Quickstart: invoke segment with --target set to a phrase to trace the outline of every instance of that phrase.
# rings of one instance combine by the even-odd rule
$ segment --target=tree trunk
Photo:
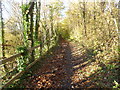
[[[40,12],[41,8],[40,10],[41,6],[41,2],[37,3],[39,2],[36,2],[36,22],[35,26],[36,24],[35,29],[35,39],[38,40],[38,31],[40,18]]]
[[[95,14],[96,10],[96,8],[95,10],[96,6],[95,0],[94,1],[94,31],[96,35],[96,15],[95,17],[96,13]]]
[[[119,52],[118,52],[120,56],[120,0],[119,0],[118,7],[119,11],[118,12],[118,46]],[[119,60],[120,58],[120,57],[118,58]]]
[[[84,8],[83,12],[84,24],[84,35],[87,36],[86,27],[86,9],[85,0],[83,4]]]
[[[33,12],[34,6],[34,2],[32,2],[31,5],[31,9],[29,9],[30,14],[29,12],[30,16],[30,35],[31,47],[34,47],[34,41],[33,34],[34,34],[33,30],[34,32],[33,27],[33,21],[34,23],[33,16]],[[35,52],[34,49],[31,53],[31,58],[30,62],[33,62],[35,58],[34,55]]]
[[[2,39],[2,57],[5,58],[5,48],[4,43],[5,45],[4,34],[4,26],[2,13],[2,2],[0,0],[0,9],[1,11],[0,12],[1,16],[0,14],[1,18],[0,16],[1,20],[1,27]]]

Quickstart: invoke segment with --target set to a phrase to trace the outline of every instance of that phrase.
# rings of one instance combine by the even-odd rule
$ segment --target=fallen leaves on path
[[[83,49],[84,48],[78,47],[80,46],[76,46],[72,43],[69,43],[63,40],[62,42],[61,40],[59,47],[53,52],[53,56],[52,56],[44,61],[47,62],[43,64],[41,68],[37,68],[34,72],[33,70],[33,75],[25,80],[24,84],[26,87],[27,88],[97,88],[98,86],[96,82],[95,83],[95,78],[98,77],[98,74],[95,74],[97,71],[101,69],[98,63],[93,61],[91,61],[91,57],[88,57],[88,56]],[[99,73],[100,75],[102,74],[100,73]],[[106,83],[105,81],[104,83]]]

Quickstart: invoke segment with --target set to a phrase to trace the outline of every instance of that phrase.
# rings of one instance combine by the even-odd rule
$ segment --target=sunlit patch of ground
[[[114,69],[107,69],[105,65],[101,65],[98,61],[97,63],[94,56],[95,55],[88,52],[81,47],[79,46],[75,46],[75,44],[66,42],[67,41],[61,41],[60,46],[53,52],[53,56],[50,57],[45,60],[45,63],[43,63],[41,68],[37,68],[34,72],[33,70],[33,75],[29,77],[25,80],[24,81],[23,85],[27,87],[28,88],[66,88],[92,88],[107,87],[112,87],[113,83],[113,80],[118,80],[113,77],[116,76],[117,76]]]

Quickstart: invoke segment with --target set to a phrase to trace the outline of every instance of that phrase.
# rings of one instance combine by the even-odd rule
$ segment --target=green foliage
[[[95,3],[95,5],[94,7],[94,3],[86,2],[85,6],[84,8],[84,3],[80,2],[82,3],[73,3],[69,4],[71,5],[66,13],[67,15],[63,22],[61,23],[65,23],[60,26],[63,27],[63,26],[69,28],[67,29],[70,39],[78,42],[83,45],[85,45],[83,46],[89,50],[91,48],[94,50],[89,52],[96,55],[95,56],[96,59],[105,63],[107,63],[115,59],[118,59],[115,57],[119,57],[118,54],[119,50],[115,50],[115,48],[118,48],[118,34],[115,30],[117,29],[115,22],[117,19],[117,15],[115,14],[111,14],[111,12],[106,10],[105,12],[102,11],[100,7],[101,7],[99,2]],[[112,13],[117,13],[118,10],[117,9],[112,3],[111,5]],[[86,32],[87,36],[85,36],[85,27],[83,26],[86,26]],[[88,12],[83,12],[83,10],[84,9]],[[64,28],[60,31],[63,32],[65,31],[61,31],[65,29],[66,28]],[[85,14],[85,17],[83,17],[83,14]],[[84,22],[85,19],[85,24]],[[66,35],[65,32],[64,34]],[[116,27],[113,27],[114,26]]]
[[[26,14],[26,12],[28,9],[30,5],[29,4],[25,5],[27,4],[23,4],[20,8],[21,8],[23,13]]]
[[[118,80],[117,70],[119,61],[119,54],[120,50],[118,48],[118,32],[115,30],[118,29],[118,21],[117,23],[118,17],[118,9],[113,5],[115,4],[109,4],[111,5],[109,9],[111,9],[111,13],[110,10],[105,10],[104,13],[102,9],[101,11],[101,8],[105,8],[104,6],[102,7],[99,2],[94,3],[90,2],[86,2],[84,6],[84,4],[83,2],[77,3],[72,2],[74,3],[70,3],[69,9],[67,10],[65,19],[62,21],[60,27],[61,27],[60,32],[64,36],[68,34],[69,34],[70,41],[71,40],[78,43],[87,51],[89,59],[87,60],[94,61],[95,61],[99,63],[103,63],[103,67],[101,64],[101,69],[99,72],[106,75],[108,71],[109,71],[107,78],[108,82],[110,82],[111,84],[107,85],[112,88],[112,82],[114,80]],[[68,33],[66,34],[65,35],[65,31],[66,29]],[[113,87],[118,87],[118,86],[117,82],[116,85]],[[103,77],[102,75],[100,79],[104,78]],[[91,59],[92,56],[95,59]],[[85,29],[86,31],[86,37],[85,34]],[[109,75],[110,73],[111,75],[110,77]],[[104,84],[104,82],[101,83]],[[85,10],[86,12],[83,11]],[[105,4],[107,4],[106,2]],[[95,7],[94,5],[95,3]],[[86,25],[86,29],[85,27]],[[100,77],[99,75],[98,77]]]
[[[114,64],[108,64],[107,66],[107,70],[108,69],[110,70],[115,68],[118,67]]]
[[[61,10],[65,8],[63,4],[64,3],[58,0],[54,1],[56,2],[52,2],[47,6],[49,7],[51,12],[56,13],[59,15],[61,14]]]
[[[37,46],[37,45],[41,45],[42,43],[42,41],[35,41],[34,45]]]
[[[120,90],[120,84],[118,84],[118,82],[114,80],[114,84],[116,84],[112,87],[115,88],[119,88]]]
[[[88,57],[86,60],[95,60],[101,62],[105,64],[105,68],[99,72],[102,73],[107,73],[104,69],[112,71],[114,71],[117,66],[115,65],[117,64],[107,64],[113,60],[118,59],[115,57],[119,57],[120,49],[118,49],[118,33],[114,30],[116,30],[117,21],[115,24],[115,20],[118,20],[118,11],[116,7],[115,8],[113,4],[111,4],[111,12],[108,10],[103,11],[105,8],[105,6],[101,7],[100,3],[96,3],[96,6],[92,5],[95,3],[88,3],[90,2],[82,3],[70,3],[69,9],[68,9],[66,13],[66,18],[65,16],[63,21],[61,18],[62,14],[61,10],[64,9],[63,2],[59,1],[61,0],[56,0],[55,2],[51,2],[50,4],[45,6],[45,8],[44,13],[40,13],[42,18],[41,18],[40,23],[42,24],[38,25],[39,22],[35,23],[34,21],[40,18],[41,17],[35,14],[37,13],[33,13],[33,22],[32,22],[30,20],[30,16],[32,16],[28,14],[29,10],[30,4],[24,4],[21,6],[22,14],[23,22],[22,20],[24,30],[23,31],[23,36],[24,42],[23,40],[24,45],[22,46],[19,45],[20,47],[17,48],[17,52],[23,54],[21,55],[24,55],[19,58],[17,58],[18,70],[19,71],[23,71],[29,63],[29,59],[31,59],[31,55],[28,60],[28,52],[27,48],[29,47],[30,48],[37,45],[38,45],[42,46],[36,50],[34,51],[32,56],[35,56],[35,58],[39,56],[40,51],[44,54],[49,51],[49,49],[53,47],[58,44],[58,40],[59,36],[60,36],[65,39],[70,39],[76,41],[74,42],[79,42],[80,45],[86,50]],[[10,50],[11,47],[7,48],[6,49],[10,52],[9,56],[15,53],[16,46],[19,46],[15,44],[20,41],[20,44],[22,40],[17,39],[16,38],[17,42],[12,42],[14,41],[8,42],[9,38],[14,40],[15,37],[20,37],[16,31],[14,31],[11,36],[10,32],[9,34],[5,33],[5,34],[7,38],[5,38],[6,44],[15,46],[14,49]],[[114,81],[115,85],[113,88],[118,88],[119,86],[117,82],[118,81]],[[33,33],[30,32],[30,27],[32,23],[34,24],[32,28]],[[35,26],[39,26],[39,30],[37,27],[37,32],[39,33],[35,33]],[[34,11],[32,12],[37,12],[38,7],[34,7]],[[12,25],[17,25],[11,22],[7,25],[9,26],[10,24],[13,29]],[[109,78],[115,78],[114,76],[110,76]],[[32,40],[34,40],[34,41],[31,45]],[[38,34],[38,36],[36,40],[36,38],[37,34]],[[86,37],[85,34],[85,29],[86,31]],[[84,71],[80,71],[81,73]],[[29,73],[28,76],[30,75]]]
[[[22,53],[23,56],[19,57],[21,58],[18,58],[17,62],[18,66],[17,70],[18,68],[18,71],[23,71],[27,66],[28,61],[27,63],[28,55],[28,51],[26,46],[21,46],[17,48],[18,53]]]
[[[28,51],[26,46],[21,46],[17,48],[17,49],[19,53],[24,53],[22,54],[26,56],[27,54],[28,56]]]

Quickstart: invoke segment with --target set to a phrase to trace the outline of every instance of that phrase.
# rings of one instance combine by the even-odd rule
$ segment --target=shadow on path
[[[81,77],[79,72],[82,70],[84,70],[84,68],[88,66],[94,61],[92,55],[90,56],[87,54],[90,52],[82,52],[82,48],[76,47],[75,45],[68,42],[62,39],[60,40],[60,44],[53,53],[53,56],[50,57],[45,60],[46,62],[41,66],[43,67],[37,68],[34,72],[33,70],[33,75],[27,78],[24,83],[24,86],[26,86],[26,88],[86,88],[87,84],[86,84],[82,86],[82,83],[87,81],[87,80],[84,76],[84,75]],[[82,72],[80,73],[82,73],[81,75],[84,73]],[[90,86],[89,84],[88,86]]]

